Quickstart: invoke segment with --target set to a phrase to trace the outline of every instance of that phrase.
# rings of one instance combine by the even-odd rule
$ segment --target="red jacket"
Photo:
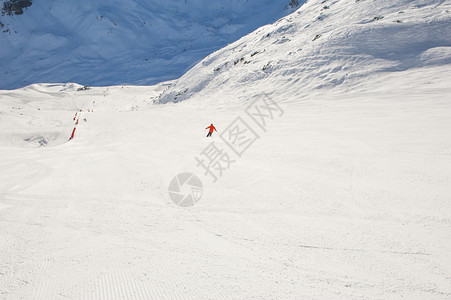
[[[212,133],[213,133],[213,130],[217,131],[215,127],[212,125],[211,125],[206,128],[204,129],[209,129],[209,132]]]

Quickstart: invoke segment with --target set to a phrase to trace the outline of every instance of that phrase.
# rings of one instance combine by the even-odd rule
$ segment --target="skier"
[[[212,123],[211,125],[204,129],[209,129],[209,133],[207,134],[207,138],[208,137],[212,136],[213,130],[217,131],[215,127],[213,125]]]

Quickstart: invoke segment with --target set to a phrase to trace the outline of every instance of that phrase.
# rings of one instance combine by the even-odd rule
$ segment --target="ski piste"
[[[450,45],[450,1],[307,1],[299,10],[211,53],[179,78],[155,84],[105,86],[84,82],[51,83],[46,78],[61,78],[57,56],[63,58],[64,36],[76,41],[79,34],[65,35],[66,30],[95,23],[105,29],[105,35],[93,30],[98,41],[107,44],[137,7],[121,1],[122,15],[109,10],[111,3],[95,4],[55,1],[52,10],[45,9],[49,1],[35,2],[21,15],[0,17],[6,28],[5,17],[35,29],[15,52],[1,40],[0,59],[4,77],[7,58],[18,70],[8,80],[26,75],[30,67],[43,80],[24,87],[0,91],[0,291],[2,299],[362,299],[449,299],[451,295],[450,226],[451,166]],[[97,56],[96,48],[88,46],[73,59],[81,62],[74,71],[81,76],[108,76],[109,57]],[[133,43],[121,43],[128,55],[121,56],[124,61],[152,77],[144,56],[135,56]],[[55,13],[67,12],[66,27],[51,24]],[[19,39],[29,31],[2,33],[2,38]],[[46,52],[44,60],[32,60],[40,44]],[[172,22],[181,22],[186,16],[171,9]],[[137,35],[146,33],[142,26],[126,26]],[[166,32],[156,17],[151,23],[154,29]],[[205,127],[212,123],[217,129],[209,139]],[[31,57],[26,68],[13,59]],[[80,42],[92,43],[83,30]],[[184,4],[169,1],[161,4],[166,7]],[[228,22],[226,18],[222,34],[227,34]],[[164,68],[172,68],[169,56]],[[75,137],[68,141],[76,125]],[[237,25],[247,19],[235,19]]]

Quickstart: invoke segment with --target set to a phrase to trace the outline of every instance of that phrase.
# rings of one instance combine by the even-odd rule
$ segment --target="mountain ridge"
[[[152,84],[180,77],[197,62],[212,52],[243,36],[262,25],[270,23],[293,10],[288,0],[250,2],[238,0],[228,1],[158,1],[146,2],[134,0],[99,3],[87,1],[74,1],[47,0],[34,2],[22,14],[16,15],[12,13],[1,16],[0,47],[0,89],[13,89],[35,83],[75,82],[86,85]],[[0,7],[4,6],[8,1],[0,1]]]
[[[449,65],[451,61],[451,34],[447,28],[451,27],[450,11],[451,7],[449,2],[441,1],[424,1],[420,4],[409,1],[380,1],[362,0],[353,2],[345,1],[320,1],[311,0],[304,4],[297,12],[282,18],[273,24],[264,26],[235,42],[211,54],[180,78],[155,101],[160,103],[177,102],[188,99],[201,93],[211,95],[224,88],[243,90],[243,100],[252,96],[245,93],[249,86],[262,85],[262,92],[270,93],[274,91],[264,89],[266,81],[270,87],[275,85],[286,86],[285,90],[297,90],[305,94],[324,88],[333,88],[344,84],[350,88],[371,76],[386,72],[399,72],[411,69],[432,66]]]

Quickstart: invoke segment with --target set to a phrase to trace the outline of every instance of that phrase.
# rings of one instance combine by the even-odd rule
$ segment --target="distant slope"
[[[306,95],[320,89],[341,86],[351,89],[369,78],[382,72],[402,71],[433,66],[451,66],[451,2],[439,0],[416,1],[400,0],[396,1],[366,0],[349,1],[341,0],[330,1],[312,0],[304,4],[297,12],[285,17],[273,24],[265,26],[234,43],[212,54],[198,64],[161,95],[157,101],[161,103],[176,102],[196,97],[204,100],[222,98],[218,93],[227,94],[227,99],[250,99],[255,91],[270,93],[297,95]]]
[[[40,0],[33,1],[31,6],[22,8],[23,14],[16,15],[14,10],[3,11],[0,21],[0,89],[13,89],[34,83],[47,82],[74,82],[91,85],[136,84],[149,84],[179,77],[195,63],[207,55],[263,25],[272,22],[290,12],[289,0],[271,0],[249,1],[234,0],[224,1],[219,0],[185,1],[171,0],[147,1],[133,0],[121,1],[117,0],[111,1]],[[8,7],[10,1],[1,0],[0,7]]]

